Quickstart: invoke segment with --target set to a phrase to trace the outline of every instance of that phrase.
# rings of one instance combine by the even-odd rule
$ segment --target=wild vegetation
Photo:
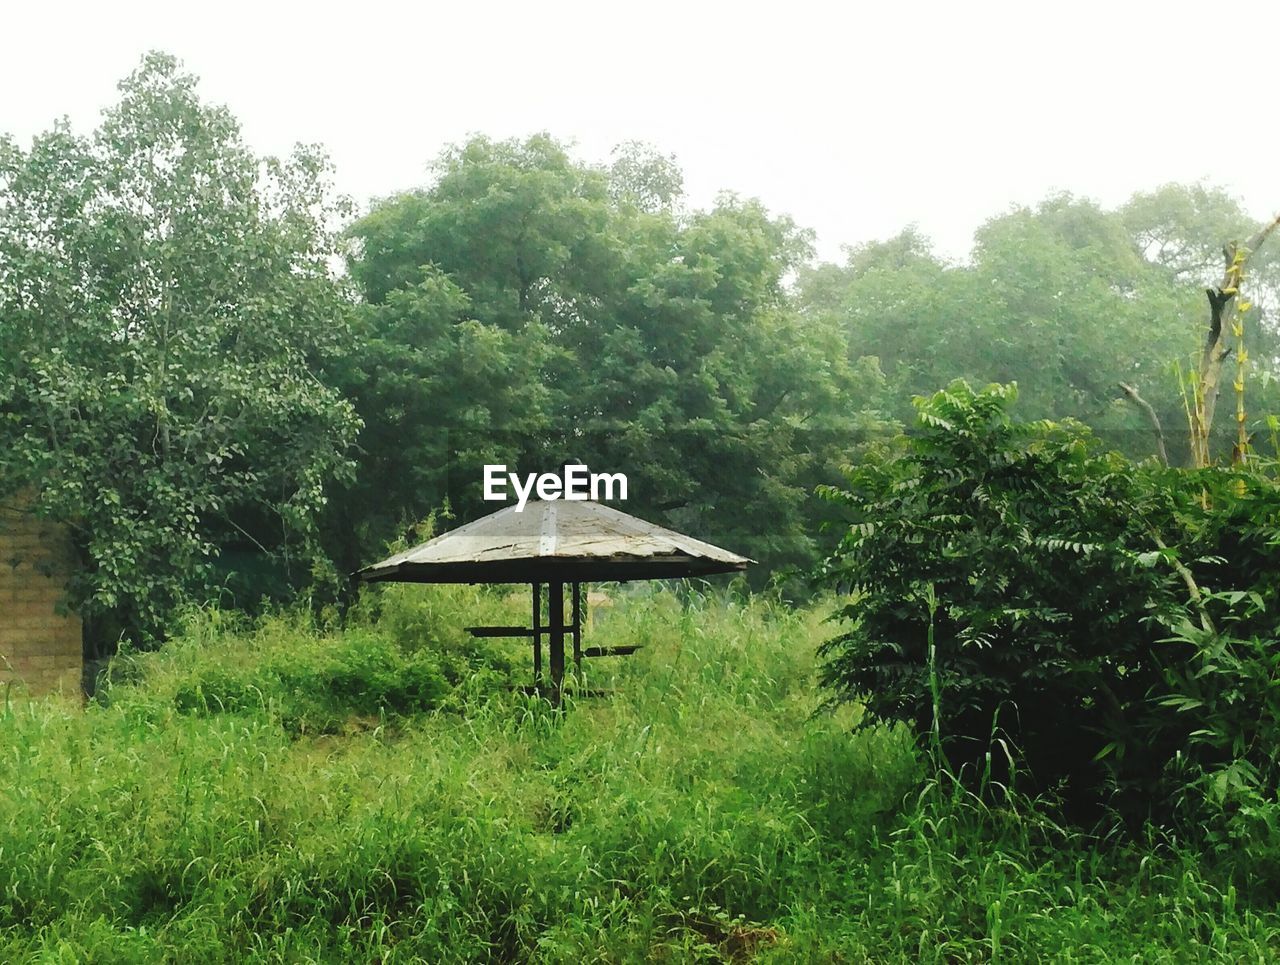
[[[88,137],[59,124],[27,146],[0,137],[0,498],[14,497],[70,530],[81,564],[67,599],[86,619],[88,657],[112,655],[86,708],[5,695],[0,762],[0,957],[7,961],[641,961],[1270,960],[1280,939],[1279,456],[1280,245],[1214,187],[1163,185],[1112,210],[1065,194],[991,218],[962,264],[940,259],[916,230],[849,250],[844,265],[816,263],[808,231],[752,199],[725,194],[703,210],[687,205],[677,162],[645,144],[622,144],[607,163],[584,162],[548,133],[504,142],[479,136],[442,153],[429,182],[360,208],[334,195],[322,150],[302,147],[287,160],[258,157],[171,56],[150,54]],[[349,574],[433,524],[478,517],[483,464],[542,472],[571,459],[630,475],[630,512],[749,554],[761,563],[739,584],[620,589],[593,634],[643,649],[584,682],[612,697],[572,696],[565,714],[521,692],[529,668],[522,648],[472,640],[462,626],[523,623],[526,598],[499,588],[357,588]]]
[[[933,750],[974,785],[984,780],[1007,784],[1021,771],[1021,786],[1057,793],[1078,821],[1106,812],[1139,827],[1145,821],[1215,829],[1255,893],[1276,893],[1270,828],[1275,820],[1280,709],[1272,697],[1280,656],[1275,653],[1280,605],[1280,495],[1273,464],[1255,460],[1250,469],[1182,471],[1104,451],[1084,425],[1014,421],[1008,411],[1016,393],[999,385],[977,392],[961,381],[918,404],[919,431],[852,470],[848,488],[825,493],[849,513],[850,527],[824,570],[825,583],[850,590],[842,609],[851,625],[825,645],[825,679],[841,699],[866,707],[869,720],[908,722],[922,750]]]
[[[612,699],[578,699],[562,717],[510,690],[512,653],[467,648],[457,624],[516,614],[524,600],[470,588],[402,587],[367,601],[345,631],[326,630],[298,613],[248,623],[215,611],[196,613],[163,652],[129,656],[108,697],[81,712],[45,704],[11,703],[0,718],[6,754],[0,770],[0,948],[6,960],[360,961],[921,960],[1034,957],[1048,949],[1078,960],[1262,960],[1280,935],[1280,916],[1184,842],[1158,835],[1100,843],[1056,824],[1034,803],[1014,796],[994,807],[924,770],[906,730],[880,724],[851,733],[857,709],[816,715],[815,649],[829,633],[823,606],[800,610],[758,597],[630,591],[593,628],[598,638],[634,640],[646,649],[591,679],[616,691]]]

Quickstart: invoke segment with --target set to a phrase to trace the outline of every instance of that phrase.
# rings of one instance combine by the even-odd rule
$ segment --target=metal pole
[[[550,639],[550,668],[552,699],[552,704],[558,708],[561,704],[562,690],[565,666],[564,633],[565,629],[564,614],[564,584],[559,582],[549,583],[549,610],[548,615]]]
[[[582,618],[581,595],[582,587],[581,583],[575,581],[572,585],[572,624],[573,646],[573,657],[575,669],[575,675],[581,677],[582,651]]]
[[[541,616],[541,598],[542,584],[534,582],[532,586],[532,599],[533,661],[533,674],[535,688],[540,689],[542,685],[542,639]]]

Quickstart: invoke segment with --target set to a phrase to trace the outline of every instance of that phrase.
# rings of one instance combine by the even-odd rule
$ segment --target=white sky
[[[640,138],[679,158],[692,204],[707,205],[721,188],[752,195],[817,231],[820,254],[838,259],[841,246],[887,236],[916,221],[948,256],[964,256],[974,227],[1015,203],[1031,203],[1060,188],[1111,204],[1168,181],[1208,180],[1235,193],[1258,219],[1280,210],[1275,44],[1280,35],[1280,4],[1247,0],[1230,4],[1109,3],[787,3],[619,2],[349,3],[73,3],[11,1],[0,6],[0,129],[25,140],[63,114],[86,132],[146,49],[166,49],[201,77],[205,99],[227,104],[243,123],[247,140],[262,153],[284,153],[296,140],[322,142],[336,163],[338,188],[362,201],[424,182],[427,163],[446,145],[476,131],[500,138],[543,130],[574,142],[582,159],[603,161],[617,142]]]

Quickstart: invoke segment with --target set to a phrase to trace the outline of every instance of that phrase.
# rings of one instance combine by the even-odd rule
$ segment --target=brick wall
[[[62,693],[74,696],[80,694],[82,666],[81,620],[75,614],[58,612],[73,559],[71,544],[60,527],[22,511],[9,500],[0,503],[0,691],[9,682],[20,681],[21,689],[33,694]]]

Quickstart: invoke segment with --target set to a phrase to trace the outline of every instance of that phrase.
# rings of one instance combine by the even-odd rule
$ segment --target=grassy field
[[[519,646],[473,643],[459,629],[474,622],[519,622],[525,600],[469,588],[391,587],[338,632],[289,615],[251,625],[225,613],[201,613],[163,652],[120,660],[106,700],[82,710],[51,702],[9,701],[0,723],[0,961],[28,961],[731,961],[808,962],[1020,960],[1266,961],[1280,948],[1280,915],[1257,907],[1174,840],[1094,840],[1059,827],[1047,809],[1025,804],[990,810],[930,776],[903,733],[878,727],[851,733],[851,713],[818,714],[814,651],[830,630],[821,607],[798,611],[768,602],[652,591],[623,595],[590,632],[594,643],[643,643],[636,657],[594,661],[591,685],[617,690],[612,698],[578,700],[562,717],[509,688],[529,673]]]

